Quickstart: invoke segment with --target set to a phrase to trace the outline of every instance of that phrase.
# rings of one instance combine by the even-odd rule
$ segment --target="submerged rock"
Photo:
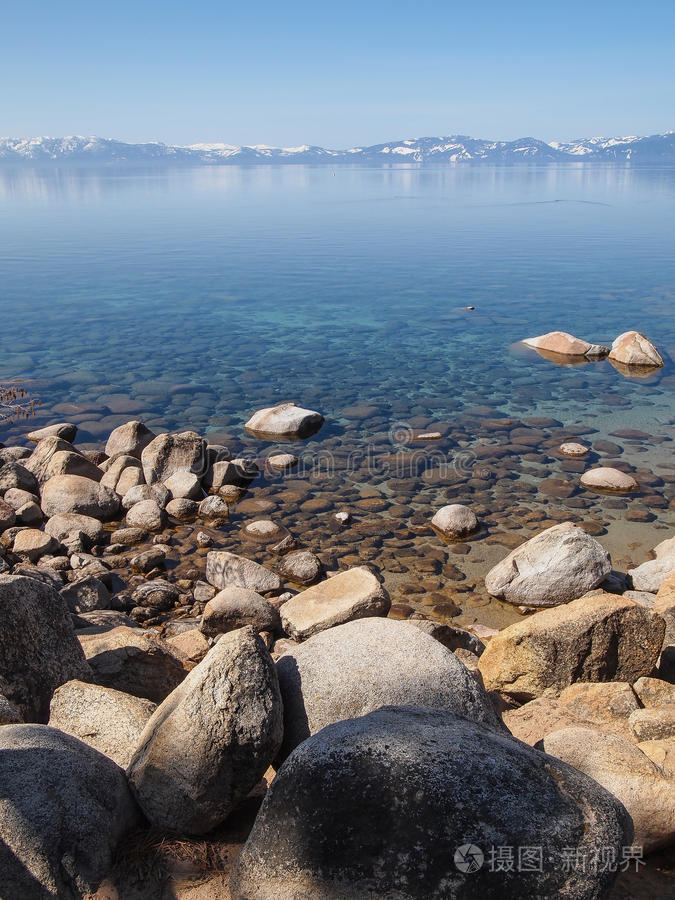
[[[327,725],[341,720],[361,716],[382,706],[401,705],[437,707],[497,726],[498,720],[484,689],[453,654],[433,638],[411,624],[384,618],[366,618],[329,629],[290,649],[278,659],[277,668],[284,707],[284,740],[280,758],[285,758],[298,744]]]
[[[457,538],[466,536],[476,531],[479,526],[477,517],[469,507],[459,504],[451,504],[443,507],[436,512],[431,521],[432,526],[444,536],[451,538]]]
[[[581,477],[581,484],[585,487],[592,489],[616,493],[622,493],[635,491],[639,489],[637,481],[629,474],[612,467],[599,467],[588,470]]]
[[[184,833],[203,834],[218,825],[258,782],[278,751],[282,736],[282,710],[276,671],[268,652],[254,628],[244,628],[223,636],[152,716],[140,738],[138,749],[129,766],[128,773],[134,792],[145,814],[155,826]]]
[[[267,793],[253,829],[232,870],[230,888],[233,897],[254,897],[264,900],[281,897],[386,897],[408,900],[436,897],[565,898],[588,900],[605,896],[617,873],[563,864],[564,855],[573,852],[576,859],[600,858],[601,850],[621,859],[621,848],[632,840],[631,820],[619,802],[591,779],[571,767],[481,723],[439,709],[384,707],[364,717],[332,724],[300,745],[282,766]],[[491,852],[501,846],[538,848],[527,871],[515,864],[510,870],[489,864]]]
[[[567,521],[547,529],[518,547],[488,572],[485,578],[485,586],[490,594],[515,605],[538,607],[547,607],[571,601],[597,587],[611,571],[610,555],[597,541],[580,528]]]

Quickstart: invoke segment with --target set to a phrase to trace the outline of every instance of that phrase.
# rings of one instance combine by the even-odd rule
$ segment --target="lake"
[[[581,522],[610,550],[616,569],[643,562],[647,549],[669,534],[675,508],[675,253],[675,170],[582,164],[546,167],[394,167],[390,168],[226,167],[149,171],[0,169],[0,308],[2,316],[1,376],[23,378],[42,405],[35,420],[2,428],[0,439],[10,444],[39,424],[57,420],[78,423],[80,446],[101,446],[113,426],[138,418],[154,429],[196,430],[240,455],[261,458],[280,448],[245,436],[242,425],[255,409],[289,399],[324,413],[327,425],[311,440],[283,446],[302,456],[298,472],[259,478],[234,516],[222,545],[245,553],[238,525],[264,513],[280,522],[332,569],[369,561],[382,569],[398,615],[420,609],[459,623],[505,624],[515,613],[487,596],[481,581],[487,569],[518,543],[559,520]],[[606,360],[561,368],[517,343],[523,338],[558,329],[607,345],[621,332],[635,328],[654,340],[667,365],[648,378],[626,378]],[[434,510],[448,501],[472,504],[484,526],[475,540],[445,545],[427,525]],[[597,495],[579,487],[580,472],[602,460],[633,471],[642,489],[627,497]],[[564,459],[555,448],[574,435],[594,446],[583,462]],[[338,529],[331,514],[344,508],[354,515],[351,528]],[[421,431],[440,431],[442,439],[427,443],[414,440]],[[261,563],[267,559],[264,547],[247,548]]]

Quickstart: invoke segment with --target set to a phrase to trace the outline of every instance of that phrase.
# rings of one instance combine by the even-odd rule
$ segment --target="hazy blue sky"
[[[484,0],[480,2],[369,0],[334,3],[260,0],[249,4],[201,0],[114,2],[67,0],[0,2],[0,136],[94,134],[134,141],[264,143],[287,146],[308,143],[342,147],[407,137],[456,133],[505,138],[531,135],[548,139],[632,133],[645,134],[675,129],[675,1],[573,0],[563,3]]]

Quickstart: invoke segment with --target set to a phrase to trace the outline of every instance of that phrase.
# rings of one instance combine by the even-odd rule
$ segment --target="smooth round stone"
[[[610,467],[599,467],[587,471],[581,478],[581,484],[585,487],[592,489],[614,492],[628,492],[638,490],[639,486],[636,480],[630,475],[617,469]]]
[[[589,448],[580,443],[574,442],[567,442],[560,445],[559,450],[563,455],[573,457],[579,457],[589,453]]]
[[[478,520],[471,508],[458,504],[451,504],[443,507],[436,512],[431,521],[432,526],[444,536],[453,538],[467,535],[477,530],[479,526]]]
[[[246,525],[244,530],[247,535],[258,538],[270,539],[278,536],[281,532],[281,528],[271,520],[257,520]]]
[[[270,466],[275,469],[280,470],[288,469],[294,467],[298,462],[298,457],[293,454],[287,453],[283,453],[281,454],[277,454],[269,457],[267,461]]]

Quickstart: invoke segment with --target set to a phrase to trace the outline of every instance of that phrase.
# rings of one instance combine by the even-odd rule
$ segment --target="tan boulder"
[[[12,549],[15,554],[31,562],[35,562],[44,555],[53,551],[57,548],[57,542],[53,537],[38,529],[30,528],[25,528],[18,532],[15,537]]]
[[[252,415],[245,425],[246,430],[258,437],[276,439],[306,438],[317,432],[323,424],[324,418],[320,413],[300,407],[295,402],[288,402],[260,410]]]
[[[541,743],[540,748],[589,776],[611,793],[624,805],[633,820],[635,830],[634,843],[648,852],[671,845],[675,839],[675,794],[672,781],[665,777],[661,769],[633,743],[623,738],[587,728],[565,728],[547,736]]]
[[[555,331],[543,335],[522,340],[524,344],[534,349],[567,356],[592,357],[603,357],[609,353],[609,348],[601,345],[593,344],[562,331]]]
[[[57,475],[47,481],[42,490],[42,509],[47,517],[72,513],[103,519],[110,518],[118,512],[120,503],[117,494],[93,480],[77,475]]]
[[[656,740],[675,737],[675,705],[671,705],[640,709],[632,713],[629,720],[636,741],[640,742],[650,740]]]
[[[195,628],[167,638],[167,644],[171,646],[178,654],[183,656],[189,663],[194,665],[201,661],[209,650],[210,646],[208,642],[202,633]]]
[[[675,706],[675,685],[669,683],[660,679],[645,676],[638,679],[633,686],[633,688],[643,707],[652,707]]]
[[[609,356],[610,360],[630,366],[649,367],[663,367],[664,361],[656,348],[642,333],[635,331],[629,331],[620,335],[613,341]]]
[[[604,593],[579,598],[567,604],[539,612],[504,629],[491,639],[480,659],[478,667],[488,690],[497,690],[521,700],[530,700],[541,695],[549,688],[560,690],[576,682],[625,681],[630,683],[651,672],[661,650],[665,625],[661,617],[623,597]]]
[[[283,627],[291,637],[302,640],[331,627],[365,617],[386,616],[390,607],[389,595],[371,571],[365,567],[356,567],[340,573],[303,591],[284,603],[280,610]]]
[[[124,769],[128,765],[138,745],[138,740],[148,720],[156,708],[156,704],[148,700],[105,687],[76,680],[70,680],[56,690],[50,705],[49,725],[75,737],[112,759]]]

